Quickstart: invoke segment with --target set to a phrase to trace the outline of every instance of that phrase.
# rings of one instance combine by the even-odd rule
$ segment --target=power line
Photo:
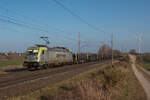
[[[6,19],[0,18],[0,22],[1,21],[13,24],[23,27],[35,30],[38,30],[43,32],[47,32],[47,31],[37,28],[33,27],[20,23],[10,20]]]
[[[68,46],[70,43],[71,45],[76,44],[72,42],[72,43],[65,40],[62,40],[58,39],[56,40],[61,40],[59,41],[53,41],[55,40],[57,39],[52,37],[50,37],[54,39],[54,40],[50,42],[55,44],[53,45],[57,45],[56,44]],[[15,30],[17,29],[13,29],[8,27],[0,27],[0,29],[10,30],[15,32],[24,33],[26,32]],[[41,37],[41,36],[42,35],[38,34],[38,38]],[[36,34],[37,36],[37,33],[33,33]]]
[[[47,30],[41,28],[37,28],[37,25],[33,24],[34,23],[29,23],[22,21],[19,20],[11,17],[5,16],[4,15],[0,15],[1,16],[0,18],[0,19],[1,21],[13,24],[23,27],[34,30],[37,30],[48,34],[51,33]],[[8,9],[3,8],[4,10],[8,12],[13,13],[16,15],[18,15],[24,18],[26,18],[30,19],[30,18],[18,13],[18,12],[13,11]],[[57,30],[61,32],[66,32],[59,29],[54,28]],[[76,39],[72,38],[70,38],[68,37],[69,40],[75,40],[76,42]],[[1,18],[1,17],[5,17],[3,18]],[[56,33],[58,32],[53,32]],[[56,36],[59,37],[61,36]],[[1,10],[1,6],[0,8]],[[55,33],[54,35],[56,35]],[[8,19],[5,19],[6,18]],[[40,25],[41,27],[41,24]],[[62,36],[61,37],[62,39]]]
[[[23,18],[28,19],[31,21],[36,23],[37,24],[39,25],[37,26],[41,26],[41,23],[37,23],[35,20],[35,19],[29,17],[19,13],[20,12],[15,11],[11,9],[11,10],[7,8],[1,7],[0,5],[0,9],[8,13],[12,13],[11,14],[17,15]],[[42,27],[43,27],[43,26],[42,25]]]
[[[0,19],[1,21],[9,23],[14,24],[18,26],[24,27],[29,29],[36,30],[49,34],[50,32],[48,30],[40,29],[42,28],[32,27],[35,25],[30,25],[30,24],[23,21],[17,20],[11,17],[7,17],[7,16],[0,15]],[[69,40],[74,40],[74,38],[70,38],[68,37]],[[57,34],[52,34],[55,35]],[[56,36],[59,37],[60,37],[60,36]],[[55,31],[54,33],[56,33]],[[2,18],[3,17],[5,18]],[[7,18],[7,19],[6,20],[6,18]],[[61,37],[62,37],[63,36],[61,36]],[[66,36],[66,38],[67,38],[67,37]]]
[[[22,23],[19,23],[11,20],[5,19],[0,17],[0,21],[9,23],[14,24],[18,26],[26,28],[35,30],[42,31],[48,34],[50,32],[43,30],[33,27],[29,26]],[[65,40],[61,40],[61,42],[67,42]],[[60,37],[60,36],[56,36],[59,37]],[[53,35],[54,35],[54,34],[53,33]],[[56,34],[55,33],[55,35],[56,35]],[[40,38],[40,35],[39,36]],[[63,39],[64,39],[65,38],[63,38]],[[70,38],[70,40],[71,40],[71,39]],[[68,40],[67,39],[67,41],[68,41]],[[70,41],[70,43],[71,43],[71,42]],[[61,37],[61,38],[62,38],[62,37]]]
[[[64,9],[67,11],[73,16],[85,24],[86,24],[91,28],[97,31],[99,30],[96,28],[96,27],[89,23],[84,19],[82,17],[75,13],[64,5],[60,2],[56,0],[52,0],[55,2],[59,5]]]
[[[35,22],[35,20],[29,17],[23,15],[16,11],[12,10],[2,7],[0,7],[0,9],[4,10],[5,11],[13,14],[18,15],[24,18],[29,19],[33,22]],[[23,21],[20,21],[10,17],[7,17],[10,21],[11,18],[11,20],[15,21],[19,22],[18,21],[24,24],[32,25],[32,27],[35,26],[40,26],[40,27],[49,26],[45,24],[44,25],[40,23],[40,25],[36,25],[32,23],[27,23]],[[55,28],[55,30],[59,31],[57,32],[53,32],[56,33],[60,33],[61,32],[70,34],[70,31],[69,33],[59,29]],[[68,39],[73,40],[77,40],[71,37],[68,37],[69,35],[68,36],[67,34]],[[40,32],[42,30],[47,31],[45,30],[40,28],[38,28],[38,31],[40,29]],[[2,15],[1,16],[5,17],[7,16]],[[50,33],[48,31],[45,33]],[[36,23],[37,23],[37,22],[36,21]],[[43,26],[41,26],[41,25],[42,25]],[[27,28],[27,27],[26,26],[26,28]],[[35,29],[35,28],[34,27],[34,29]],[[64,36],[64,35],[63,34],[63,36]],[[61,37],[62,37],[62,36],[61,35]]]

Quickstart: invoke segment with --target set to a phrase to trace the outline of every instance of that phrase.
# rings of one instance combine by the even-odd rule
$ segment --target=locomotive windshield
[[[38,50],[27,50],[26,54],[29,55],[37,55],[38,54]]]

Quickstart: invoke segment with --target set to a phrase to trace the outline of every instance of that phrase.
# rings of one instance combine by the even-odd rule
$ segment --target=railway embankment
[[[105,64],[107,64],[111,61],[103,61],[99,62],[93,62],[81,64],[71,65],[60,66],[53,68],[42,69],[38,70],[30,71],[24,69],[16,70],[10,70],[6,73],[8,74],[0,75],[0,99],[4,100],[10,97],[12,97],[20,95],[25,95],[30,93],[31,92],[38,90],[47,86],[48,85],[52,84],[52,85],[59,82],[69,78],[73,77],[73,76],[86,71],[94,68],[97,67],[101,66]]]
[[[79,74],[77,74],[70,78],[57,82],[54,84],[50,84],[47,86],[38,90],[31,92],[28,94],[20,96],[17,96],[13,98],[10,98],[10,100],[146,100],[146,95],[143,88],[142,87],[135,76],[132,69],[130,62],[120,61],[115,63],[113,67],[111,67],[109,63],[102,65],[96,65],[98,66],[88,70],[87,70]]]

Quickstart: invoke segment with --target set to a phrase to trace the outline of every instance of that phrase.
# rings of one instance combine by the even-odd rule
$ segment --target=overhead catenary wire
[[[44,24],[40,25],[42,24],[38,22],[38,24],[37,21],[34,19],[29,17],[22,14],[17,11],[11,9],[5,8],[0,6],[0,9],[8,13],[8,12],[12,14],[17,15],[23,18],[28,19],[33,22],[37,24],[40,26],[41,26]]]
[[[52,40],[53,38],[53,41],[50,42],[54,44],[52,45],[58,46],[58,45],[71,46],[72,44],[76,44],[75,43],[66,41],[67,40],[62,40],[58,39],[61,41],[55,41],[56,38],[51,37]],[[19,31],[15,29],[7,27],[0,27],[0,29],[5,30],[11,30],[12,33],[12,31],[16,33],[16,32],[19,33],[27,33],[23,31],[20,31],[19,29]],[[38,35],[38,39],[41,35],[34,32],[31,32],[35,34],[33,35]]]
[[[99,31],[99,29],[95,27],[95,26],[91,24],[87,21],[84,19],[79,15],[75,13],[70,9],[68,8],[62,3],[57,0],[52,0],[55,2],[64,9],[68,12],[73,16],[85,24],[86,24],[91,28],[97,31]]]
[[[7,16],[4,17],[6,18],[0,18],[1,21],[13,24],[23,27],[30,29],[35,30],[42,32],[42,35],[44,33],[49,34],[53,34],[50,32],[48,30],[41,28],[42,27],[44,26],[40,26],[40,29],[39,27],[36,27],[40,25],[37,25],[36,25],[30,22],[31,23],[26,23],[25,21],[21,21],[17,19],[17,20]],[[19,15],[25,18],[29,18],[30,20],[30,17],[27,17],[19,13],[15,12],[14,13],[14,14]],[[62,30],[55,28],[57,31],[66,33],[68,33]],[[83,22],[83,23],[88,24],[88,22],[86,23],[86,19],[84,22],[84,19],[82,20],[82,17],[79,16],[80,19],[81,17],[81,19]],[[76,39],[68,37],[69,40],[75,40],[76,42]],[[11,12],[12,11],[8,9],[4,10],[6,11],[9,12],[7,11]],[[72,35],[67,35],[67,36],[71,36]],[[52,33],[55,34],[53,33],[58,33],[56,32]],[[66,43],[68,41],[67,39]],[[62,38],[65,36],[61,37]],[[54,0],[56,1],[58,0]],[[43,24],[39,24],[41,25]],[[60,37],[59,35],[58,37]],[[65,37],[64,39],[66,39]],[[82,39],[81,41],[83,41]],[[69,34],[71,33],[69,33],[68,31]]]
[[[6,19],[0,17],[0,21],[9,23],[14,24],[18,26],[30,29],[35,30],[41,31],[47,33],[45,32],[49,33],[47,31],[43,30],[33,27],[29,26],[25,24],[16,22],[9,19],[10,20]],[[68,41],[69,40],[65,41],[67,40],[60,40],[59,38],[60,42],[64,42],[63,43]],[[69,43],[74,43],[70,41]],[[39,33],[38,36],[39,37],[40,37]],[[59,36],[56,37],[61,38]],[[70,38],[70,40],[71,40],[71,39]],[[58,43],[58,42],[57,41],[57,43]]]
[[[0,21],[1,21],[13,24],[23,27],[31,29],[40,31],[44,32],[48,32],[39,28],[34,27],[21,23],[16,22],[12,20],[5,19],[1,17],[0,16]]]
[[[11,17],[7,17],[7,16],[0,15],[1,21],[5,21],[5,22],[8,22],[12,24],[15,24],[15,25],[22,26],[22,27],[28,28],[33,30],[37,30],[41,32],[43,32],[49,34],[50,32],[49,31],[41,28],[35,27],[33,24],[30,24],[23,21],[20,21],[20,20],[15,19]],[[74,38],[72,38],[71,37],[69,38],[69,37],[65,37],[71,40],[74,40]],[[57,32],[53,32],[53,33],[57,33]],[[3,17],[3,18],[2,17]],[[54,34],[53,34],[54,35]],[[56,35],[56,34],[55,35]]]
[[[34,19],[27,16],[26,16],[18,12],[19,12],[11,9],[5,8],[0,6],[0,9],[8,13],[8,12],[12,14],[17,15],[23,18],[28,19],[31,21],[30,23],[27,23],[33,26],[36,26],[37,27],[38,26],[38,27],[48,27],[50,29],[49,27],[51,27],[52,26],[46,25],[45,23],[40,23]],[[62,29],[54,28],[54,27],[53,28],[54,28],[54,30],[57,30],[54,32],[55,33],[57,34],[58,33],[62,32],[62,33],[67,33],[67,34],[74,34],[70,32],[66,32],[60,29]],[[68,39],[71,39],[71,40],[76,40],[75,38],[72,38],[72,37],[68,37],[72,35],[68,35],[64,37],[67,37]],[[32,23],[31,22],[33,22],[36,23],[36,25]],[[23,23],[26,23],[22,21]],[[10,18],[9,19],[10,19]],[[11,18],[12,19],[12,18]],[[37,25],[38,24],[38,25]],[[62,35],[62,34],[61,34]],[[64,35],[63,35],[64,36]]]
[[[35,30],[39,30],[40,29],[36,29],[38,28],[31,27],[23,23],[18,23],[14,21],[13,22],[11,18],[11,20],[9,19],[5,19],[0,17],[0,21],[1,21],[13,24],[23,27]],[[60,44],[64,43],[63,44],[68,42],[68,39],[67,41],[63,40],[59,41],[61,42],[54,42],[57,43],[62,43]],[[70,42],[69,42],[71,44],[75,44]],[[43,31],[45,32],[47,32],[47,31]],[[42,31],[44,30],[40,30],[41,31]],[[52,43],[54,43],[53,41]],[[39,36],[40,38],[40,35]],[[84,42],[83,41],[83,43],[84,43]]]
[[[51,34],[48,30],[43,29],[35,27],[33,27],[35,26],[31,24],[31,25],[28,23],[15,19],[11,17],[4,16],[0,15],[0,21],[6,22],[9,23],[14,24],[18,26],[30,29],[39,31],[43,33],[43,32],[47,34],[47,35]],[[74,40],[75,39],[71,38],[67,37],[69,38],[65,37],[70,40]],[[57,34],[52,34],[54,35],[55,35]],[[56,36],[59,37],[61,36]],[[55,31],[54,33],[56,33]],[[62,36],[61,37],[62,39]]]
[[[67,37],[64,37],[64,35],[62,36],[57,35],[57,32],[53,32],[53,35],[56,35],[57,38],[62,38],[61,40],[60,39],[57,39],[57,42],[58,40],[62,41],[62,44],[63,42],[66,42],[67,44],[68,40],[74,41],[74,42],[69,42],[70,43],[74,44],[75,41],[77,41],[78,40],[71,37],[68,37],[68,36],[71,36],[71,35],[67,35]],[[12,14],[18,15],[26,19],[30,19],[32,22],[36,22],[37,23],[35,20],[35,19],[33,19],[27,16],[25,16],[23,14],[21,14],[18,12],[11,9],[11,10],[3,7],[0,7],[0,9],[2,9],[5,10],[8,13],[8,12]],[[60,33],[60,32],[63,32],[63,33],[73,34],[69,32],[65,32],[65,31],[56,28],[54,29],[57,30]],[[36,25],[31,23],[32,24],[32,27]],[[47,33],[49,35],[49,32],[44,32],[44,33]],[[81,42],[84,42],[84,40],[82,39]],[[27,24],[24,21],[23,23]],[[40,23],[40,27],[42,24]],[[44,25],[44,26],[48,26],[48,25]],[[66,39],[65,41],[64,39]],[[31,26],[30,29],[31,29]],[[9,18],[10,19],[10,18]],[[22,21],[21,21],[22,22]],[[28,24],[28,23],[27,23]],[[30,25],[30,24],[29,25]],[[37,26],[37,25],[36,26]],[[39,25],[38,26],[39,26]],[[27,27],[26,27],[27,28]],[[62,34],[61,34],[62,35]],[[52,36],[53,37],[53,36]],[[62,40],[63,39],[63,40]]]

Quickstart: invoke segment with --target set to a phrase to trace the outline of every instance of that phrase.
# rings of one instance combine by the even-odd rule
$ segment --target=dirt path
[[[130,57],[132,62],[132,66],[134,73],[139,81],[143,87],[147,95],[147,100],[150,100],[150,83],[144,76],[141,72],[142,71],[139,71],[136,67],[136,62],[135,64],[136,57],[132,55],[130,55]]]

